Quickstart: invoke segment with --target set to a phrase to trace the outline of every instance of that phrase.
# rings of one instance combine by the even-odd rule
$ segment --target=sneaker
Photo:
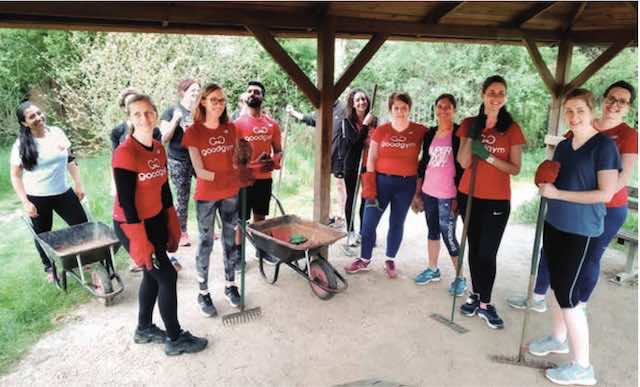
[[[555,353],[564,354],[569,353],[569,348],[567,340],[560,342],[551,336],[546,336],[544,337],[538,338],[531,341],[528,346],[529,353],[536,356],[545,356],[551,353]]]
[[[189,246],[191,245],[191,241],[187,232],[185,231],[186,232],[182,232],[181,235],[179,242],[179,246]]]
[[[502,329],[504,326],[504,322],[499,316],[495,307],[489,304],[486,309],[478,308],[477,311],[478,316],[485,321],[490,328],[495,329]]]
[[[551,381],[557,384],[566,385],[595,385],[597,382],[593,366],[585,368],[574,362],[554,368],[550,368],[545,371],[545,376]]]
[[[360,245],[361,241],[360,235],[352,231],[353,232],[349,232],[347,239],[347,245],[351,247],[358,247],[356,246]]]
[[[160,343],[164,343],[167,337],[165,331],[159,328],[154,324],[153,324],[146,328],[142,329],[137,327],[134,334],[134,342],[137,344],[143,344],[152,342],[162,344]]]
[[[237,286],[232,286],[228,287],[225,287],[225,292],[224,290],[225,297],[229,302],[231,306],[235,307],[239,307],[241,303],[241,301]]]
[[[428,268],[416,276],[415,280],[414,280],[416,285],[425,285],[431,282],[437,282],[441,280],[440,270],[437,267],[435,270]]]
[[[368,271],[371,269],[368,267],[369,263],[363,260],[358,258],[358,259],[354,260],[350,265],[344,267],[345,272],[348,274],[354,274],[363,271]]]
[[[515,296],[513,297],[507,298],[507,302],[509,306],[518,309],[525,309],[527,305],[528,296]],[[547,309],[546,300],[544,299],[537,301],[534,299],[529,309],[540,313],[544,313]]]
[[[180,272],[182,270],[182,266],[179,261],[177,257],[173,256],[170,259],[171,262],[176,272]]]
[[[464,304],[460,305],[460,310],[463,315],[470,317],[474,316],[479,308],[480,303],[478,294],[471,294],[467,299]]]
[[[197,299],[200,310],[203,315],[207,317],[215,317],[217,314],[217,310],[213,304],[209,292],[205,295],[199,294]]]
[[[458,297],[463,295],[467,288],[466,278],[462,277],[454,279],[451,283],[448,289],[449,294],[454,295],[454,293],[456,297]]]
[[[208,340],[204,338],[200,338],[192,335],[187,331],[181,331],[177,339],[173,341],[167,338],[165,342],[165,354],[169,356],[174,356],[179,355],[183,353],[196,353],[201,351],[205,349],[208,344]]]
[[[394,279],[398,276],[394,261],[392,260],[386,260],[385,263],[385,271],[390,279]]]

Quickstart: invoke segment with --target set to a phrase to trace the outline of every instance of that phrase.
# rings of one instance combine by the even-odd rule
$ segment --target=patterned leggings
[[[190,160],[182,161],[169,158],[168,161],[170,178],[175,190],[176,200],[176,211],[180,222],[181,232],[187,232],[188,205],[192,178],[195,174],[195,173]]]

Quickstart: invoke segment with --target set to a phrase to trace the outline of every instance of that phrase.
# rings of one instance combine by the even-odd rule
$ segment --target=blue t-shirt
[[[615,143],[605,135],[598,133],[592,137],[576,151],[572,148],[570,139],[563,140],[556,148],[553,159],[561,164],[559,174],[554,184],[559,190],[576,191],[590,191],[598,188],[597,173],[602,170],[621,170],[620,157]],[[605,203],[582,204],[553,199],[549,199],[546,221],[561,231],[591,237],[601,236],[603,230],[604,217],[606,213]]]

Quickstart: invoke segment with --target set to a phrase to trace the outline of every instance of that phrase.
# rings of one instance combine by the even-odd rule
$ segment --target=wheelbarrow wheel
[[[319,284],[326,288],[333,289],[337,289],[337,280],[333,269],[327,261],[323,257],[318,257],[311,262],[309,268],[310,286],[315,295],[322,300],[330,300],[334,295],[334,293],[323,289]]]
[[[106,306],[112,305],[113,301],[113,297],[104,297],[104,296],[113,292],[113,289],[110,277],[105,267],[101,264],[95,264],[92,268],[91,274],[93,286],[96,294],[100,296],[96,298]]]

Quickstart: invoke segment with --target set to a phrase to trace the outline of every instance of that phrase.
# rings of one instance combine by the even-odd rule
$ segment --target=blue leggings
[[[586,259],[580,272],[578,279],[580,301],[586,303],[589,299],[598,281],[600,270],[600,261],[607,247],[618,231],[624,223],[629,209],[625,205],[620,207],[608,207],[604,221],[604,230],[601,235],[591,240],[587,253]],[[541,251],[535,288],[534,292],[539,295],[545,295],[550,285],[550,278],[547,257]]]
[[[389,204],[391,205],[391,209],[387,239],[386,256],[390,259],[395,258],[400,246],[402,239],[405,219],[416,189],[416,176],[403,177],[391,175],[377,174],[376,180],[377,186],[377,193],[378,207],[368,201],[365,207],[364,218],[361,232],[362,236],[361,259],[369,261],[372,256],[372,252],[376,239],[376,229],[383,214]]]
[[[425,214],[428,230],[428,239],[431,240],[439,241],[441,235],[450,256],[457,257],[459,252],[459,244],[456,238],[455,230],[456,222],[456,216],[451,210],[451,202],[456,198],[448,199],[441,199],[422,193],[422,198],[425,209]]]

